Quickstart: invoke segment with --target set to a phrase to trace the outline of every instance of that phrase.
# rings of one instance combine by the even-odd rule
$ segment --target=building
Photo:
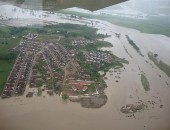
[[[92,82],[91,81],[87,81],[75,80],[71,80],[70,79],[69,84],[74,91],[83,91],[83,92],[87,90],[89,85],[91,85]]]

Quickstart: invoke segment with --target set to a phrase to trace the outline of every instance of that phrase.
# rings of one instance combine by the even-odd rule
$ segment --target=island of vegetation
[[[149,82],[147,78],[144,74],[141,74],[141,81],[145,91],[149,91],[150,90],[150,86]]]
[[[170,77],[170,66],[158,58],[158,55],[151,52],[148,52],[148,56],[150,60],[154,62],[155,65],[159,68],[169,77]]]
[[[36,96],[41,96],[42,91],[46,91],[50,95],[56,94],[60,95],[65,100],[69,99],[70,101],[79,102],[83,107],[92,108],[97,108],[103,106],[107,101],[107,97],[104,93],[104,90],[107,86],[103,78],[110,68],[119,68],[123,67],[123,63],[129,63],[126,60],[119,58],[113,54],[109,51],[102,51],[101,48],[104,47],[112,47],[111,43],[103,41],[102,39],[109,36],[101,34],[97,34],[97,30],[86,26],[69,24],[59,24],[55,25],[48,25],[42,28],[34,28],[22,27],[18,28],[14,27],[8,27],[2,31],[1,31],[0,35],[6,38],[0,41],[3,50],[4,48],[5,53],[0,54],[0,63],[4,68],[6,63],[8,68],[3,72],[1,69],[0,73],[1,77],[5,72],[6,76],[5,78],[1,83],[1,97],[4,98],[23,95],[27,86],[29,87],[29,92],[27,92],[26,97],[32,97],[34,92],[33,93],[32,88],[37,88]],[[101,71],[105,73],[102,76],[99,72]],[[12,39],[12,41],[8,41],[7,39]]]
[[[126,37],[130,45],[133,46],[133,47],[143,58],[143,55],[140,50],[140,49],[134,42],[127,34]]]

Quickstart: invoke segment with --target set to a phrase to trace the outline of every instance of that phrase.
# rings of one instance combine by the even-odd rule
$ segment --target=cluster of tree
[[[44,66],[44,61],[40,60],[42,61],[39,61],[39,63],[33,67],[36,69],[43,75],[47,74],[46,73],[46,70]]]
[[[110,36],[107,34],[97,34],[97,37],[100,38],[105,38]]]
[[[71,45],[71,41],[70,43],[69,38],[66,39],[69,39],[63,42],[65,43],[61,43],[69,50],[72,49],[76,49],[88,51],[95,51],[99,49],[99,48],[106,47],[112,47],[114,46],[110,43],[105,41],[95,41],[94,43],[90,43],[86,45],[82,46],[84,45],[79,45],[75,46]]]
[[[106,47],[113,47],[113,46],[110,42],[102,41],[97,41],[96,43],[95,41],[95,45],[97,48]]]
[[[51,25],[45,26],[45,29],[50,29],[50,31],[49,32],[53,34],[57,34],[56,33],[64,35],[66,37],[85,37],[87,39],[93,39],[97,37],[96,31],[98,30],[89,27],[85,25],[84,26],[80,25],[70,24],[59,24],[57,25]]]
[[[132,39],[130,39],[130,38],[127,34],[126,37],[130,45],[132,45],[135,50],[142,56],[144,55],[140,52],[140,48],[136,45]]]
[[[128,65],[128,61],[124,60],[119,58],[107,51],[106,53],[110,53],[108,54],[112,55],[113,59],[114,60],[110,63],[104,62],[104,61],[99,64],[97,63],[88,63],[84,62],[86,61],[86,59],[82,51],[79,51],[77,55],[76,56],[77,60],[79,63],[81,67],[85,72],[85,73],[90,74],[90,75],[93,80],[99,80],[101,76],[100,75],[98,72],[100,71],[104,71],[105,72],[109,71],[110,68],[121,67],[123,67],[123,64],[121,63],[127,63]],[[100,52],[102,50],[96,50]]]
[[[67,94],[63,94],[62,97],[63,100],[67,100],[69,97]]]
[[[0,29],[0,37],[3,38],[7,38],[11,36],[9,33],[8,27],[2,28],[1,26]]]
[[[100,72],[100,70],[97,65],[97,64],[92,63],[94,64],[85,63],[81,63],[83,64],[80,64],[82,69],[86,72],[85,73],[89,74],[93,81],[94,80],[99,80],[101,76],[100,75],[98,72],[99,70]]]
[[[149,82],[147,78],[144,74],[141,74],[141,81],[143,86],[145,90],[145,91],[149,91],[150,90],[150,86]]]
[[[58,24],[54,25],[47,25],[43,27],[31,27],[33,28],[27,27],[5,27],[5,29],[1,29],[0,32],[0,37],[4,37],[2,38],[9,37],[7,38],[14,36],[20,37],[26,34],[31,33],[48,34],[60,34],[65,36],[66,37],[83,37],[90,40],[93,40],[97,38],[104,38],[109,36],[107,35],[101,34],[97,34],[97,29],[91,28],[85,25],[67,24]]]
[[[135,44],[133,40],[132,41],[128,35],[126,35],[126,37],[130,45],[131,44],[138,52],[140,50],[138,46]]]
[[[80,63],[84,63],[85,61],[85,57],[82,51],[79,51],[76,56],[76,58]]]
[[[5,60],[11,63],[11,62],[15,60],[17,56],[17,54],[13,52],[9,52],[11,53],[4,54],[0,54],[0,60]]]
[[[170,77],[170,65],[167,64],[161,60],[157,57],[159,55],[156,55],[151,52],[149,52],[148,55],[149,59],[153,61],[155,65],[161,69],[164,73],[166,73],[167,76]]]
[[[5,42],[1,42],[1,44],[8,44],[8,42],[6,40]]]
[[[79,51],[77,55],[76,54],[76,58],[79,63],[81,67],[84,71],[85,73],[90,74],[90,75],[93,80],[98,79],[100,78],[100,74],[97,72],[99,71],[97,66],[98,65],[94,64],[85,63],[85,59],[86,60],[84,55],[83,52]]]
[[[91,83],[88,87],[88,91],[92,92],[96,92],[96,84],[95,83]]]

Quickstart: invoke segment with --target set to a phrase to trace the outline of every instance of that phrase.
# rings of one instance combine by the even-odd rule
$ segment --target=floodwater
[[[104,21],[99,21],[98,25],[92,25],[98,28],[100,33],[106,33],[112,36],[104,40],[109,41],[115,46],[112,48],[102,48],[112,51],[116,55],[129,61],[129,65],[125,64],[123,69],[117,70],[112,70],[106,74],[107,79],[106,82],[108,86],[105,90],[105,94],[107,95],[108,99],[107,103],[102,107],[97,109],[83,108],[79,103],[63,102],[61,98],[58,96],[49,97],[44,93],[42,97],[34,97],[29,99],[24,96],[7,99],[4,100],[0,99],[0,130],[10,130],[8,129],[17,130],[56,130],[56,129],[63,130],[112,130],[170,130],[170,104],[169,100],[170,96],[170,86],[167,85],[166,82],[170,84],[170,78],[158,68],[154,64],[147,56],[147,52],[150,51],[157,53],[160,58],[167,63],[170,63],[169,53],[170,49],[170,38],[165,36],[140,33],[139,31],[114,25]],[[136,113],[131,117],[127,117],[130,116],[120,112],[121,107],[130,104],[134,104],[142,100],[149,108]],[[145,73],[150,83],[150,91],[145,92],[141,83],[140,78],[140,73]],[[125,35],[129,35],[139,47],[144,57],[140,56],[128,42]],[[59,18],[51,21],[56,22],[64,21],[64,19]],[[116,38],[114,33],[120,33],[121,35],[120,39]],[[149,101],[154,102],[154,105],[149,103]],[[78,22],[72,20],[71,23]],[[127,49],[129,54],[124,50]],[[119,79],[115,78],[119,75]],[[163,104],[163,108],[159,107]],[[117,80],[120,82],[115,82]]]

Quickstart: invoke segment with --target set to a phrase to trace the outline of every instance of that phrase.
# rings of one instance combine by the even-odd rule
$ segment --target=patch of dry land
[[[58,129],[63,130],[110,130],[166,130],[170,130],[170,104],[169,100],[170,96],[170,78],[156,65],[148,58],[148,51],[158,55],[158,58],[162,60],[166,64],[170,65],[170,60],[169,56],[170,52],[170,38],[162,35],[157,35],[140,33],[139,31],[117,26],[104,21],[92,20],[97,22],[92,26],[99,29],[99,33],[107,34],[111,36],[103,40],[113,43],[113,47],[109,48],[103,48],[103,50],[108,50],[113,52],[117,57],[124,58],[129,61],[129,64],[124,64],[124,68],[118,69],[112,69],[106,73],[105,80],[108,86],[105,90],[105,94],[107,95],[107,103],[100,108],[95,109],[93,108],[88,109],[80,106],[84,104],[75,103],[68,101],[64,101],[59,97],[55,95],[53,96],[49,96],[43,91],[41,97],[34,96],[31,98],[26,98],[25,95],[8,99],[0,100],[0,130],[48,130],[54,130]],[[141,78],[141,74],[147,78],[150,90],[146,91],[142,85]],[[126,35],[131,39],[140,50],[143,56],[141,56],[127,40]],[[121,37],[117,37],[116,33],[119,33]],[[70,22],[74,22],[73,18]],[[95,101],[95,98],[90,101]],[[89,26],[93,25],[88,24]]]

